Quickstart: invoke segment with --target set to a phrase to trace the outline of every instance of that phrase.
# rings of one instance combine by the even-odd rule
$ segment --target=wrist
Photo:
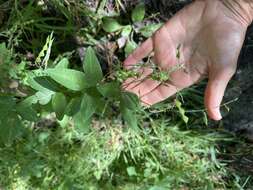
[[[229,11],[231,16],[235,19],[239,21],[240,23],[245,25],[248,26],[252,23],[253,19],[253,1],[251,0],[221,0],[222,2]]]

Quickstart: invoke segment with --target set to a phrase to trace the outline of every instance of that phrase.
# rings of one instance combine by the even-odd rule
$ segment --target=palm
[[[153,51],[155,63],[163,70],[168,71],[176,65],[183,64],[183,68],[175,71],[170,74],[170,79],[165,84],[148,78],[140,82],[129,79],[126,83],[131,80],[131,85],[127,85],[127,90],[137,94],[145,104],[152,105],[165,99],[174,94],[178,91],[193,84],[208,76],[209,80],[206,90],[205,97],[205,103],[210,117],[216,120],[221,118],[219,110],[219,106],[222,100],[223,95],[228,82],[234,73],[236,68],[236,64],[245,35],[247,27],[232,19],[224,13],[224,8],[219,1],[212,2],[218,5],[208,7],[208,3],[201,1],[197,1],[185,8],[176,15],[154,34],[152,38],[148,39],[125,60],[124,64],[128,69]],[[151,73],[151,70],[146,70],[143,75]]]

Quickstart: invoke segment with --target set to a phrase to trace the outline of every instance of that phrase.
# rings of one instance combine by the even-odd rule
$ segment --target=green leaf
[[[55,68],[57,69],[48,69],[44,71],[54,80],[63,86],[71,90],[75,91],[79,91],[83,90],[86,86],[85,76],[84,73],[76,70],[60,68]]]
[[[48,76],[41,76],[39,77],[35,77],[34,80],[35,81],[41,86],[45,88],[50,91],[55,92],[59,92],[64,90],[64,88],[63,88],[56,82],[51,78]]]
[[[44,71],[43,71],[39,69],[40,70],[35,70],[27,73],[27,78],[26,82],[28,86],[29,86],[35,90],[42,92],[49,93],[47,92],[51,92],[50,90],[44,87],[35,80],[35,78],[43,76],[45,76],[45,75]]]
[[[37,100],[38,100],[39,104],[44,105],[48,104],[51,100],[52,97],[54,93],[50,92],[38,92],[33,96],[36,96]]]
[[[183,109],[182,104],[177,98],[175,101],[175,104],[179,111],[181,117],[186,124],[188,123],[189,119],[185,114],[185,110]]]
[[[128,26],[124,26],[123,30],[122,28],[121,36],[125,37],[129,37],[130,33],[131,35],[132,30],[132,26],[130,25],[126,25]]]
[[[133,22],[140,22],[144,19],[145,15],[145,7],[144,3],[140,3],[140,4],[136,6],[132,12],[131,17]]]
[[[69,116],[73,116],[80,110],[82,99],[81,97],[76,97],[72,99],[71,99],[66,108],[65,114]]]
[[[52,99],[52,107],[55,113],[58,120],[62,120],[64,115],[67,104],[67,101],[65,95],[61,93],[58,93],[54,94],[54,95]]]
[[[33,96],[30,96],[26,98],[18,104],[24,106],[28,105],[26,106],[32,106],[33,104],[37,104],[39,100],[38,99],[35,95],[31,95]]]
[[[55,67],[56,68],[66,68],[67,69],[69,65],[69,60],[66,58],[62,58],[57,64]]]
[[[121,101],[122,105],[131,110],[135,110],[135,111],[139,109],[139,97],[138,99],[137,95],[134,94],[129,92],[122,92],[121,97]]]
[[[8,49],[7,48],[5,43],[1,43],[0,46],[0,66],[5,66],[5,64],[10,64],[11,62],[12,55],[11,57],[11,51]]]
[[[102,20],[102,27],[104,30],[105,31],[109,33],[114,32],[121,30],[123,26],[119,24],[117,20],[113,18],[109,17],[104,17]]]
[[[96,111],[97,105],[97,101],[96,99],[92,97],[87,94],[84,94],[83,97],[80,110],[75,116],[74,118],[75,126],[76,129],[81,132],[88,132],[89,130],[91,120],[93,115]]]
[[[103,78],[103,75],[100,64],[97,58],[94,50],[90,47],[86,50],[85,60],[84,58],[83,68],[85,73],[85,79],[87,86],[92,87],[96,86]]]
[[[131,166],[127,168],[127,172],[130,177],[135,176],[137,176],[137,173],[135,167]]]
[[[119,99],[121,91],[120,86],[117,82],[112,82],[108,83],[102,84],[97,87],[98,91],[105,97],[110,98],[114,98]]]
[[[125,107],[125,105],[121,104],[120,109],[121,109],[121,113],[124,120],[125,120],[129,127],[135,130],[138,130],[138,123],[137,118],[135,113],[136,112]]]
[[[57,121],[60,126],[60,127],[65,128],[69,125],[69,121],[72,119],[68,116],[66,115],[64,115],[63,119],[59,121],[60,120]]]
[[[125,53],[125,55],[126,57],[132,53],[137,47],[137,44],[132,40],[128,40],[124,49]]]
[[[13,97],[9,96],[0,96],[0,119],[1,117],[1,116],[5,114],[7,112],[13,109],[15,105],[15,99]]]
[[[151,37],[155,32],[156,31],[164,24],[158,23],[160,24],[150,24],[141,28],[139,31],[141,34],[143,36],[147,38]]]
[[[17,114],[14,112],[10,112],[7,117],[4,118],[6,119],[0,120],[0,131],[1,129],[0,138],[0,142],[6,144],[10,145],[14,140],[22,135],[24,131],[23,125]]]
[[[37,116],[37,112],[35,111],[31,105],[27,105],[20,103],[22,104],[18,104],[16,108],[17,113],[25,120],[34,122],[38,121],[39,117]]]

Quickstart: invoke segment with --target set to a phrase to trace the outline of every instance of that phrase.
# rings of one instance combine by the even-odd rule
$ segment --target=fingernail
[[[214,118],[213,119],[217,120],[217,121],[222,119],[222,116],[219,109],[218,108],[213,110],[213,114]]]

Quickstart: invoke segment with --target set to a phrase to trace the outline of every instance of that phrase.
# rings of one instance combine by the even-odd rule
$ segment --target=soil
[[[240,135],[245,136],[249,141],[253,142],[253,25],[248,30],[244,45],[242,49],[240,57],[238,63],[238,67],[236,75],[235,75],[225,96],[225,99],[233,99],[238,98],[238,100],[229,106],[232,109],[223,121],[225,128]]]

